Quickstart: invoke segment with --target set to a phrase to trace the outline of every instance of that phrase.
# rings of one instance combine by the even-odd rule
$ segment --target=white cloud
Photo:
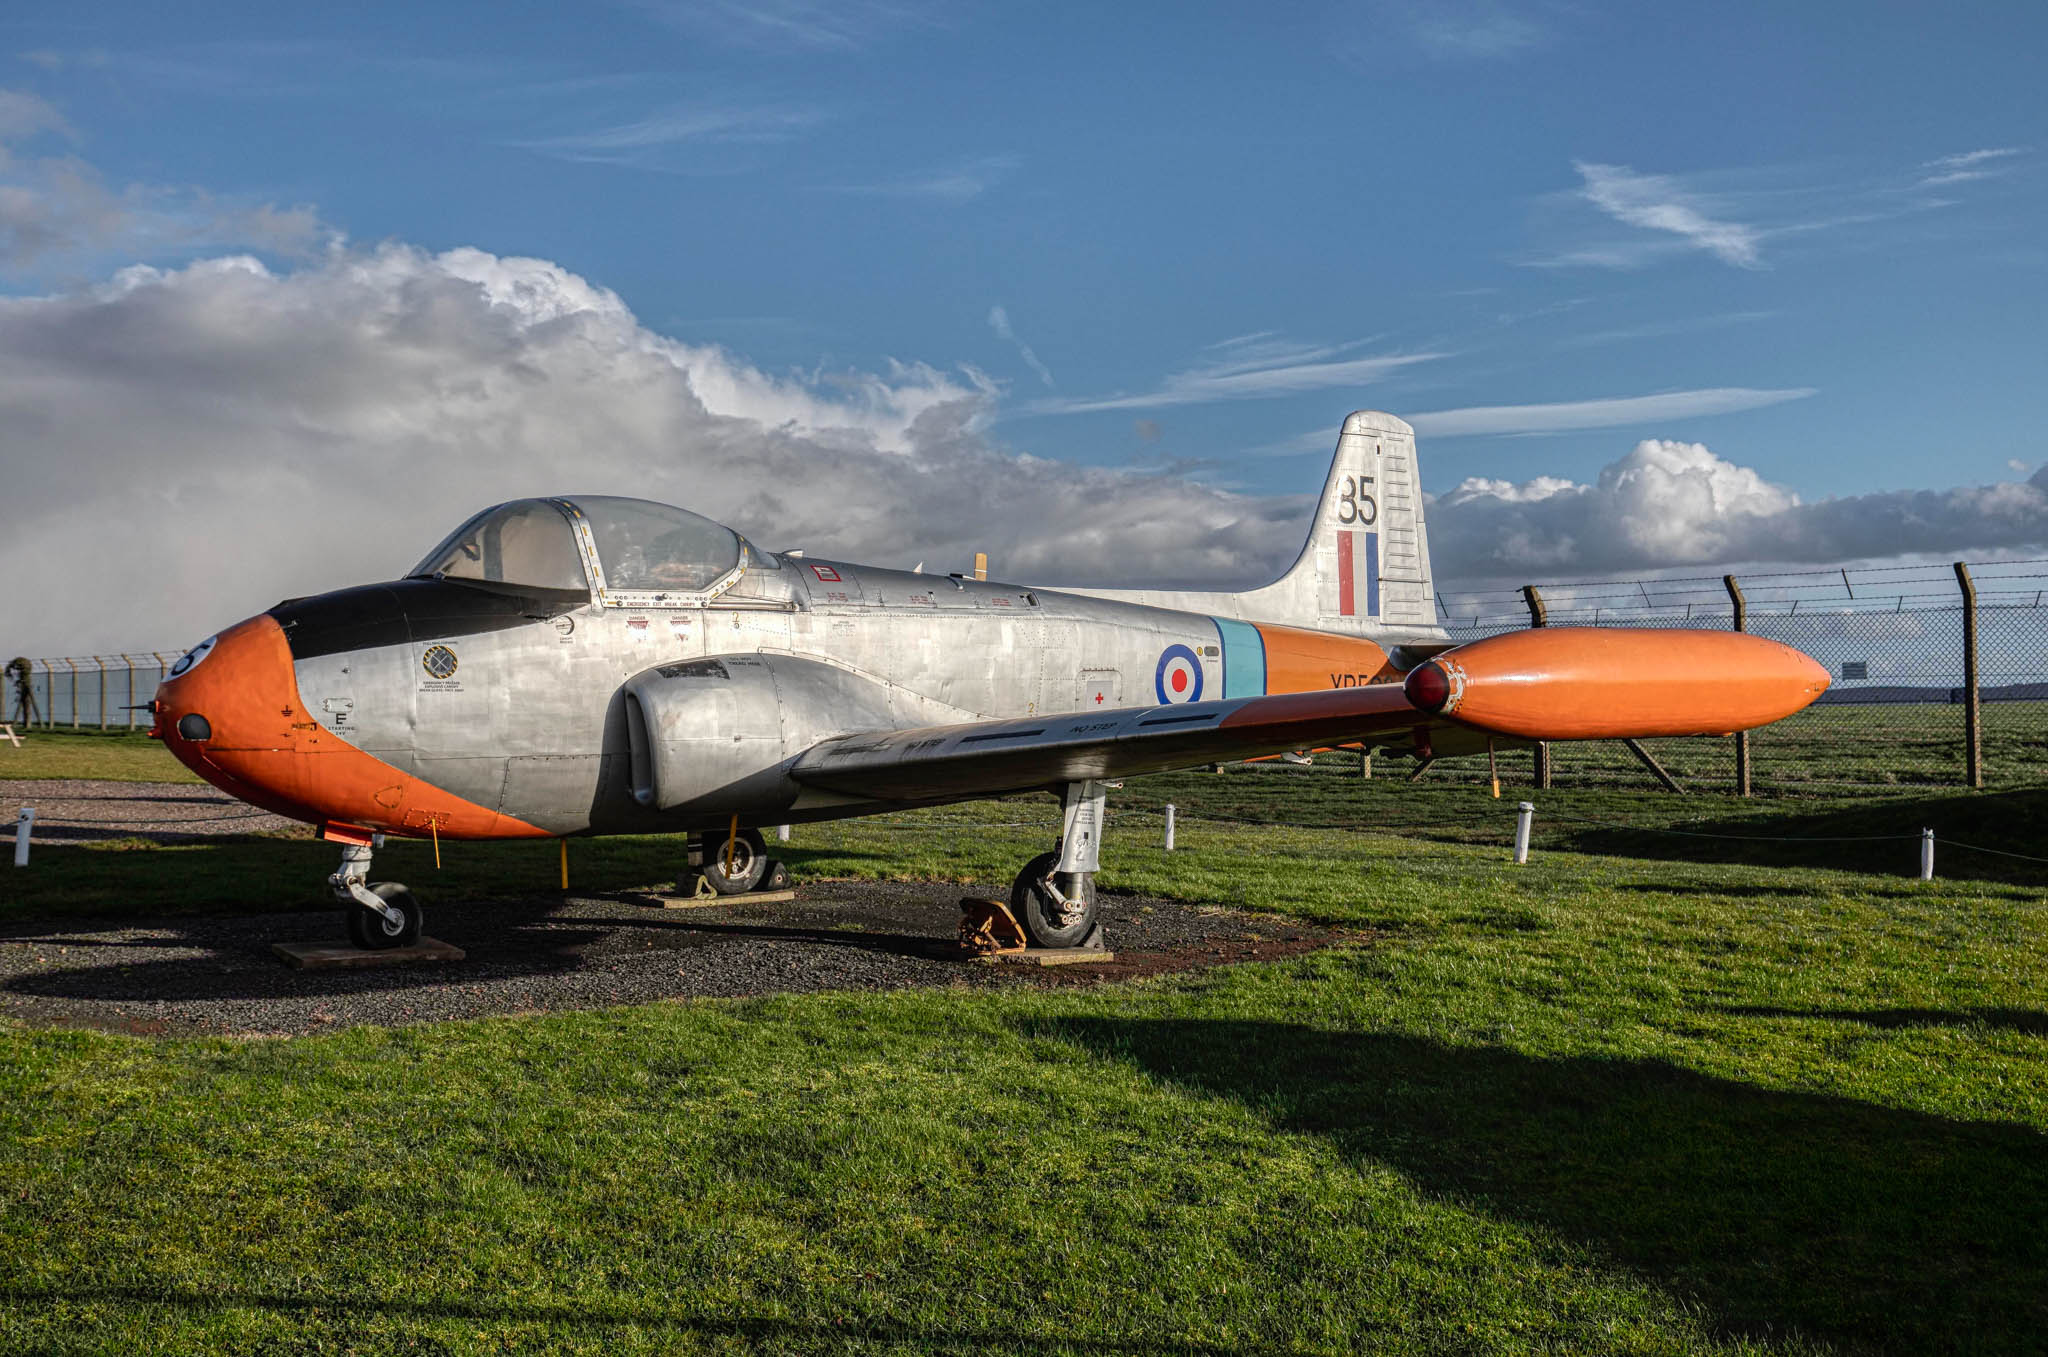
[[[1056,388],[1056,383],[1050,371],[1030,347],[1017,337],[1005,307],[999,304],[992,307],[988,316],[988,322],[998,337],[1014,345],[1025,362],[1041,379],[1047,388]]]
[[[1579,161],[1573,163],[1583,181],[1581,196],[1608,215],[1628,225],[1673,234],[1692,247],[1709,252],[1729,264],[1746,268],[1760,267],[1759,232],[1755,227],[1709,215],[1713,208],[1670,176],[1640,174],[1627,167]]]
[[[1340,48],[1355,60],[1385,59],[1383,35],[1389,32],[1409,42],[1427,56],[1448,62],[1512,58],[1545,44],[1552,34],[1533,15],[1536,6],[1528,3],[1511,4],[1504,0],[1370,0],[1369,4],[1349,10],[1340,20]]]
[[[1918,183],[1919,187],[1932,187],[1992,178],[2008,172],[2012,167],[2008,162],[2012,158],[2026,154],[2028,147],[1998,147],[1981,149],[1944,156],[1925,162],[1922,168],[1928,172]]]
[[[1286,340],[1267,331],[1209,345],[1210,358],[1194,367],[1168,376],[1157,389],[1148,392],[1033,402],[1025,408],[1031,413],[1058,414],[1111,410],[1159,408],[1236,399],[1275,397],[1312,390],[1366,386],[1406,367],[1448,356],[1439,352],[1341,357],[1369,340],[1340,345],[1309,345]]]
[[[1247,585],[1277,575],[1299,546],[1306,496],[1237,496],[1172,476],[1086,468],[1001,450],[983,435],[995,389],[981,374],[903,362],[872,373],[770,374],[717,347],[684,344],[645,329],[616,295],[545,261],[395,247],[335,254],[281,273],[248,258],[213,259],[174,270],[134,267],[89,292],[0,300],[0,483],[7,485],[10,532],[0,540],[0,577],[36,582],[9,599],[8,654],[180,645],[285,597],[393,576],[481,504],[537,493],[621,493],[685,504],[730,523],[764,544],[889,563],[964,560],[985,549],[1003,577],[1048,583]]]
[[[1437,436],[1538,433],[1618,426],[1739,412],[1801,399],[1815,394],[1815,388],[1764,389],[1744,388],[1710,388],[1640,396],[1526,405],[1473,407],[1420,413],[1407,417],[1419,434]]]
[[[830,185],[830,191],[858,195],[919,199],[958,204],[978,197],[1014,173],[1022,161],[1015,155],[1001,154],[971,158],[943,168],[870,183]]]
[[[287,254],[307,254],[334,235],[309,208],[227,201],[199,189],[136,184],[115,188],[91,165],[71,155],[39,156],[17,154],[12,148],[47,135],[72,135],[56,109],[34,95],[0,88],[0,273],[20,273],[98,252],[134,256],[225,246],[256,248]]]
[[[23,141],[44,133],[56,133],[71,137],[73,131],[57,110],[45,100],[29,92],[0,88],[0,167],[7,163],[7,144]]]
[[[900,29],[938,26],[945,14],[941,7],[912,0],[643,0],[642,7],[669,24],[737,45],[793,51],[854,51],[866,46],[888,33]]]
[[[1813,166],[1762,166],[1687,175],[1645,174],[1625,166],[1575,160],[1581,184],[1574,191],[1542,195],[1536,202],[1539,215],[1550,219],[1552,232],[1570,232],[1571,239],[1521,262],[1540,267],[1585,267],[1628,270],[1703,252],[1735,267],[1762,269],[1767,247],[1775,255],[1802,239],[1872,228],[1887,222],[1966,206],[1966,196],[1929,193],[1928,189],[1999,177],[2018,169],[2029,147],[1996,147],[1945,156],[1914,166],[1846,176]],[[1586,206],[1633,231],[1591,235],[1582,219]]]
[[[1980,551],[2048,545],[2048,477],[1944,490],[1885,492],[1810,502],[1695,443],[1651,439],[1604,468],[1592,485],[1544,475],[1521,483],[1472,477],[1429,501],[1431,539],[1439,579],[1491,577],[1534,571],[1575,574],[1746,563],[1824,563],[1935,552]]]
[[[580,132],[515,142],[521,148],[566,160],[625,165],[649,164],[660,151],[684,145],[747,145],[786,142],[825,118],[817,109],[783,105],[701,104],[665,109],[639,119]]]
[[[1512,406],[1488,406],[1403,414],[1420,436],[1431,437],[1538,434],[1646,423],[1740,412],[1815,395],[1815,388],[1764,389],[1744,388],[1710,388],[1640,396]],[[1335,435],[1320,429],[1248,450],[1251,456],[1282,456],[1331,451]]]

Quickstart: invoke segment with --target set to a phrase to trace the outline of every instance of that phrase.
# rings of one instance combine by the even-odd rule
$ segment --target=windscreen
[[[570,521],[560,508],[543,500],[515,501],[483,511],[442,541],[410,574],[554,589],[587,591],[589,587]]]
[[[572,501],[588,520],[608,590],[692,593],[705,591],[739,564],[740,540],[734,532],[706,518],[678,508],[642,500],[610,497],[584,497]]]

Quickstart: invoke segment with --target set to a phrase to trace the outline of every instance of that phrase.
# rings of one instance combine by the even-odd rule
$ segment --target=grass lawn
[[[18,747],[0,738],[0,781],[19,779],[87,779],[132,782],[166,782],[196,784],[203,781],[177,761],[161,743],[142,732],[17,728],[23,743]]]
[[[158,1040],[0,1027],[0,1351],[1006,1351],[1010,1352],[2039,1351],[2048,1314],[2048,911],[2037,888],[1989,875],[1918,883],[1899,871],[1603,855],[1547,793],[1555,843],[1518,870],[1502,852],[1512,801],[1441,787],[1409,837],[1186,820],[1175,855],[1157,848],[1159,800],[1218,815],[1263,791],[1265,815],[1331,825],[1391,814],[1410,787],[1264,769],[1131,782],[1105,852],[1104,886],[1272,910],[1375,929],[1376,942],[1352,951],[1105,989],[840,995],[687,1003],[282,1040]],[[186,908],[317,900],[330,846],[272,838],[174,849],[51,849],[9,890],[9,914],[133,908],[156,886]],[[1043,799],[796,830],[798,874],[1006,880],[1053,819]],[[392,846],[379,863],[434,898],[550,886],[552,845],[446,846],[438,878],[425,845]],[[1603,794],[1582,815],[1811,828],[1855,807]],[[2024,796],[1881,802],[1886,825],[1948,814],[1999,846],[2040,850]],[[638,884],[672,869],[673,843],[572,844],[580,884]]]

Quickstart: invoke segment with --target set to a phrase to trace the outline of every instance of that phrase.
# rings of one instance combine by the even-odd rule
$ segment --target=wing
[[[822,742],[802,755],[790,771],[799,782],[824,790],[873,798],[913,800],[1007,793],[1073,781],[1121,777],[1347,742],[1429,748],[1447,738],[1458,747],[1433,752],[1467,752],[1465,745],[1483,748],[1485,738],[1416,708],[1397,683],[1322,691],[847,735]]]

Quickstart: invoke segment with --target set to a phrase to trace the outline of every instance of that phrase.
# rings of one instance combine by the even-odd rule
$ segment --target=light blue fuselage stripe
[[[1243,622],[1213,617],[1222,641],[1224,680],[1223,698],[1232,698],[1264,695],[1266,688],[1266,665],[1263,638],[1255,626]]]
[[[1380,614],[1380,584],[1378,550],[1378,533],[1369,531],[1365,536],[1367,591],[1367,615],[1377,619]]]

